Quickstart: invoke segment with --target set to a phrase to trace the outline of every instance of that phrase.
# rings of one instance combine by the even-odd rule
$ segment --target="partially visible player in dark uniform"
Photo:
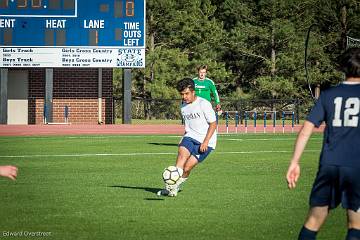
[[[320,157],[319,167],[316,178],[314,182],[309,201],[310,207],[309,213],[298,239],[305,240],[316,239],[316,235],[325,220],[330,210],[336,208],[341,202],[344,209],[347,209],[348,225],[348,229],[346,240],[360,240],[360,112],[360,48],[354,48],[346,51],[340,58],[340,64],[341,70],[346,74],[346,80],[337,86],[324,91],[320,96],[304,124],[297,138],[293,155],[286,176],[289,189],[295,188],[297,180],[300,176],[300,168],[299,161],[314,127],[319,127],[323,121],[326,123],[322,149]]]

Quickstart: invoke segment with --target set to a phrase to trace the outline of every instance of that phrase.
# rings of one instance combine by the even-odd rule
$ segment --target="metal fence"
[[[304,104],[298,99],[287,99],[283,100],[273,99],[255,99],[251,100],[247,99],[222,99],[221,104],[223,111],[234,112],[238,112],[240,119],[240,124],[242,124],[246,112],[258,112],[258,119],[263,119],[265,115],[269,120],[275,116],[279,119],[281,118],[283,112],[290,113],[294,112],[295,122],[299,124],[299,120],[304,118],[308,111],[308,104]],[[180,111],[181,99],[132,99],[132,123],[138,123],[142,124],[151,123],[156,123],[158,122],[163,124],[170,123],[176,123],[181,124],[181,118]],[[113,123],[121,123],[122,113],[122,100],[114,97],[114,118]],[[263,114],[264,112],[271,113],[276,112],[280,114]],[[225,118],[225,114],[223,114],[220,119]]]
[[[181,118],[180,114],[179,109],[181,103],[181,99],[132,99],[131,108],[132,119],[135,120],[180,120]],[[116,120],[115,123],[119,122],[122,117],[122,99],[114,99],[114,116]]]

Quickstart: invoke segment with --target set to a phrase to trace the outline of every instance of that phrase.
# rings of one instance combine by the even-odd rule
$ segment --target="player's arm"
[[[9,165],[10,166],[0,166],[0,176],[7,177],[13,180],[16,180],[17,175],[17,171],[18,171],[17,167]]]
[[[300,176],[300,164],[299,164],[301,156],[311,135],[313,130],[315,126],[312,122],[306,120],[299,133],[296,141],[295,144],[293,155],[288,168],[286,176],[288,187],[291,189],[296,187],[296,184]]]
[[[210,87],[210,91],[214,97],[214,98],[216,105],[216,109],[219,110],[221,109],[220,100],[216,87],[213,81],[211,80],[210,80],[211,82]]]
[[[207,131],[207,133],[204,140],[200,146],[200,151],[203,152],[207,151],[209,142],[216,129],[217,124],[216,121],[214,122],[209,123],[209,127]]]

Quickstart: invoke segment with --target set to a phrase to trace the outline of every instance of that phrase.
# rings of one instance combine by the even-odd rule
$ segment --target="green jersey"
[[[203,80],[199,80],[198,78],[194,78],[193,80],[195,84],[195,90],[196,96],[202,97],[210,102],[211,102],[211,93],[213,96],[214,100],[216,104],[216,105],[221,103],[220,102],[219,96],[214,83],[211,79],[206,78]]]

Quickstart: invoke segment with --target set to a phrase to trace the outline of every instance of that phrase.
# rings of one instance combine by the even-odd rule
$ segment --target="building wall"
[[[53,72],[53,123],[59,123],[64,122],[64,114],[65,106],[68,106],[69,110],[68,122],[72,124],[98,124],[98,68],[80,68],[76,69],[62,68],[55,68]],[[45,69],[40,68],[38,69],[29,69],[29,124],[43,124],[45,89]],[[111,124],[113,118],[112,93],[113,89],[112,82],[112,68],[102,68],[102,123]]]
[[[29,110],[28,117],[29,115],[28,123],[31,124],[38,124],[43,123],[44,100],[45,96],[45,69],[39,68],[40,69],[37,68],[33,69],[28,69],[29,71],[29,96],[28,94],[29,100]]]

